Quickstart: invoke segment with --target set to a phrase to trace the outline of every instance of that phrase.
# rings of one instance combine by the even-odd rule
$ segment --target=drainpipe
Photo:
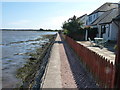
[[[118,30],[119,28],[118,33],[117,46],[117,52],[115,62],[115,70],[116,68],[115,72],[115,76],[114,87],[116,88],[120,88],[120,20],[116,21],[118,22]],[[120,16],[120,3],[119,1],[118,8],[118,12]]]
[[[85,40],[87,41],[88,34],[88,30],[86,28]]]

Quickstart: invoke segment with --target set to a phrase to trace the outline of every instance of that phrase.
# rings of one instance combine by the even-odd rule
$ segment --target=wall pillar
[[[87,42],[88,34],[88,30],[86,30],[85,39]]]
[[[115,69],[116,67],[115,76],[115,86],[116,88],[120,88],[120,22],[119,25],[119,29],[118,34],[117,47],[117,52],[115,62]]]
[[[117,52],[115,62],[115,70],[116,68],[115,72],[115,76],[114,87],[116,88],[120,88],[120,17],[117,21],[118,25],[118,30],[119,28],[118,33],[117,46]],[[119,5],[118,12],[120,16],[120,2]]]

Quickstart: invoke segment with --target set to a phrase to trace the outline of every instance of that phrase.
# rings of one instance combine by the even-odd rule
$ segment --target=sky
[[[2,9],[1,13],[2,17],[2,28],[11,29],[41,29],[39,28],[48,29],[61,29],[62,24],[67,20],[74,15],[75,15],[78,17],[79,17],[85,14],[89,14],[106,2],[113,2],[113,1],[118,4],[119,0],[73,0],[73,1],[71,0],[67,1],[69,0],[64,1],[60,0],[41,0],[21,0],[2,0],[4,1],[0,2],[0,6],[2,3],[2,7],[0,7]]]

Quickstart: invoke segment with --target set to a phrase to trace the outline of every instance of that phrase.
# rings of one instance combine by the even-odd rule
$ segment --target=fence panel
[[[106,59],[102,56],[101,56],[85,47],[83,45],[79,44],[75,41],[69,37],[64,35],[64,38],[71,47],[75,52],[81,59],[83,63],[85,63],[87,67],[88,67],[90,71],[94,76],[98,82],[101,87],[106,87],[113,88],[114,86],[113,87],[114,77],[115,69],[113,63],[110,63],[109,60]]]

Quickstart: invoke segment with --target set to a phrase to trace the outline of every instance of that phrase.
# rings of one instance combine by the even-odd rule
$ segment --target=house
[[[78,18],[80,22],[84,23],[83,24],[83,29],[87,24],[87,20],[88,16],[89,15],[85,14],[83,15]]]
[[[87,25],[91,25],[92,21],[93,22],[105,12],[111,9],[116,8],[118,7],[118,3],[106,3],[104,4],[90,14],[88,15],[87,24]]]
[[[113,19],[117,16],[118,16],[118,3],[106,3],[104,4],[100,7],[94,11],[90,14],[88,15],[87,24],[89,26],[93,26],[91,27],[96,28],[97,31],[98,29],[98,35],[97,33],[96,37],[101,37],[108,40],[114,40],[118,39],[116,37],[118,28],[114,22],[113,23]],[[86,36],[87,38],[90,36]],[[87,33],[87,30],[86,31]]]
[[[120,23],[120,14],[115,18],[112,20],[117,21],[117,25],[118,24]]]
[[[83,23],[83,27],[81,28],[85,28],[87,24],[88,15],[86,14],[83,15],[79,17],[78,16],[79,21]],[[85,38],[87,41],[87,32]]]
[[[91,26],[97,26],[98,30],[98,35],[96,36],[103,38],[107,40],[117,40],[117,38],[118,28],[116,24],[113,20],[113,19],[119,15],[118,12],[118,8],[114,8],[105,12],[97,19],[92,23],[91,22]]]

